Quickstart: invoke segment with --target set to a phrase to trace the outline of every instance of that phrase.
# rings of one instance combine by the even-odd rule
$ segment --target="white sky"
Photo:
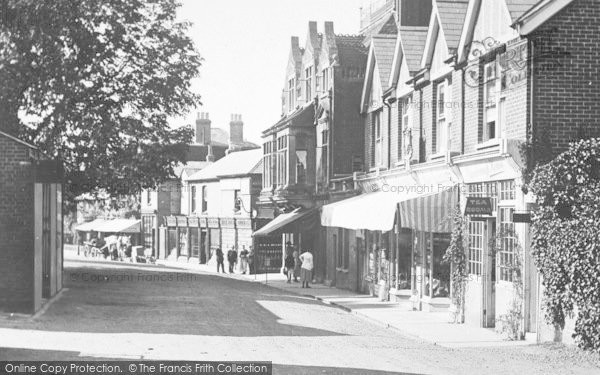
[[[359,7],[367,0],[182,0],[183,5],[180,9],[180,18],[194,23],[190,32],[198,51],[205,60],[201,68],[201,76],[193,85],[193,90],[202,95],[203,105],[184,119],[175,120],[173,125],[194,124],[197,112],[209,112],[213,126],[229,130],[230,113],[242,114],[245,138],[260,144],[260,133],[278,120],[281,114],[281,95],[289,53],[291,36],[299,36],[300,46],[304,47],[309,21],[317,21],[319,32],[323,30],[323,21],[334,21],[334,32],[342,34],[357,34],[359,29]]]

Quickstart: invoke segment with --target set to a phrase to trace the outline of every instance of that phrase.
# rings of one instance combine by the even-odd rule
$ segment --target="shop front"
[[[446,179],[426,184],[416,176],[401,176],[396,179],[384,179],[377,192],[365,194],[324,206],[321,215],[321,224],[332,232],[349,230],[356,233],[350,242],[337,247],[328,247],[328,252],[344,251],[344,245],[357,250],[350,252],[356,257],[350,264],[355,263],[358,279],[356,290],[376,295],[382,300],[412,302],[415,309],[430,311],[446,309],[450,304],[450,266],[442,260],[450,241],[452,215],[458,203],[459,192],[457,182],[446,172],[428,172],[421,175],[426,177],[437,173]],[[334,280],[339,277],[337,268],[329,277]],[[353,289],[347,284],[335,283],[339,288]],[[371,181],[365,184],[372,189],[375,182]]]

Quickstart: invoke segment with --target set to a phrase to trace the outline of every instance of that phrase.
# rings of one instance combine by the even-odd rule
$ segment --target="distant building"
[[[262,150],[256,149],[230,152],[224,157],[186,178],[182,198],[181,215],[166,216],[166,227],[160,229],[160,258],[197,263],[207,263],[217,247],[224,249],[234,248],[239,251],[244,248],[249,249],[252,244],[252,233],[255,228],[256,204],[261,188],[262,164]]]
[[[15,312],[32,314],[40,309],[44,303],[57,294],[63,288],[63,251],[62,166],[44,155],[36,147],[0,131],[0,200],[0,311]]]
[[[142,239],[145,248],[152,248],[155,255],[164,259],[168,254],[159,254],[159,248],[158,227],[167,226],[166,217],[185,216],[189,215],[189,203],[190,187],[188,181],[191,176],[224,157],[231,152],[260,148],[259,146],[244,139],[242,115],[232,114],[229,126],[229,132],[220,128],[213,127],[208,113],[200,112],[196,120],[194,143],[189,145],[186,163],[175,167],[176,178],[164,183],[152,190],[144,190],[141,195]]]

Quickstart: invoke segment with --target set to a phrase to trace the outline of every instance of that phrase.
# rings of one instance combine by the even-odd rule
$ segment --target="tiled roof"
[[[449,49],[454,50],[458,47],[467,10],[468,4],[468,0],[438,0],[436,2],[442,29]]]
[[[216,179],[220,176],[248,175],[256,171],[257,164],[261,162],[263,155],[262,149],[256,149],[244,151],[234,152],[229,154],[189,177],[189,181],[211,180]]]
[[[425,46],[428,31],[428,27],[424,26],[413,26],[415,27],[402,26],[399,31],[399,35],[402,45],[404,55],[410,72],[415,72],[419,70],[422,56]]]
[[[380,35],[396,35],[398,32],[398,28],[394,14],[391,14],[383,24],[379,30],[378,33]]]
[[[396,42],[396,36],[391,36],[377,35],[372,38],[372,45],[380,76],[382,87],[384,91],[389,87],[389,83]]]
[[[362,42],[363,37],[359,35],[335,35],[339,59],[340,64],[345,65],[364,66],[368,50]]]
[[[539,2],[541,0],[505,0],[510,14],[513,22],[517,20],[521,16]]]

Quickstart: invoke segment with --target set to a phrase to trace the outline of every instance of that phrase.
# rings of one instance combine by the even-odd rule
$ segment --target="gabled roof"
[[[378,69],[383,91],[387,90],[389,86],[389,80],[391,72],[396,42],[396,36],[391,36],[377,35],[372,38],[372,49]]]
[[[517,21],[519,18],[535,5],[541,1],[539,0],[505,0],[510,14],[513,22]]]
[[[229,154],[189,177],[188,181],[201,181],[214,180],[224,176],[241,176],[256,173],[256,166],[262,161],[263,153],[262,149],[255,149],[251,150],[235,152]]]
[[[574,0],[540,0],[533,6],[523,12],[513,24],[513,27],[516,27],[520,35],[528,35],[549,20],[567,6],[574,2]],[[511,10],[511,16],[514,18]]]
[[[396,35],[398,32],[398,28],[395,16],[394,14],[391,14],[383,23],[381,27],[379,28],[378,35]]]
[[[425,45],[427,34],[427,27],[423,26],[410,27],[406,26],[402,26],[399,31],[399,37],[408,68],[411,73],[416,72],[420,70],[420,64]]]
[[[438,0],[433,3],[436,6],[442,30],[444,34],[449,50],[457,50],[466,15],[469,1],[467,0]]]

